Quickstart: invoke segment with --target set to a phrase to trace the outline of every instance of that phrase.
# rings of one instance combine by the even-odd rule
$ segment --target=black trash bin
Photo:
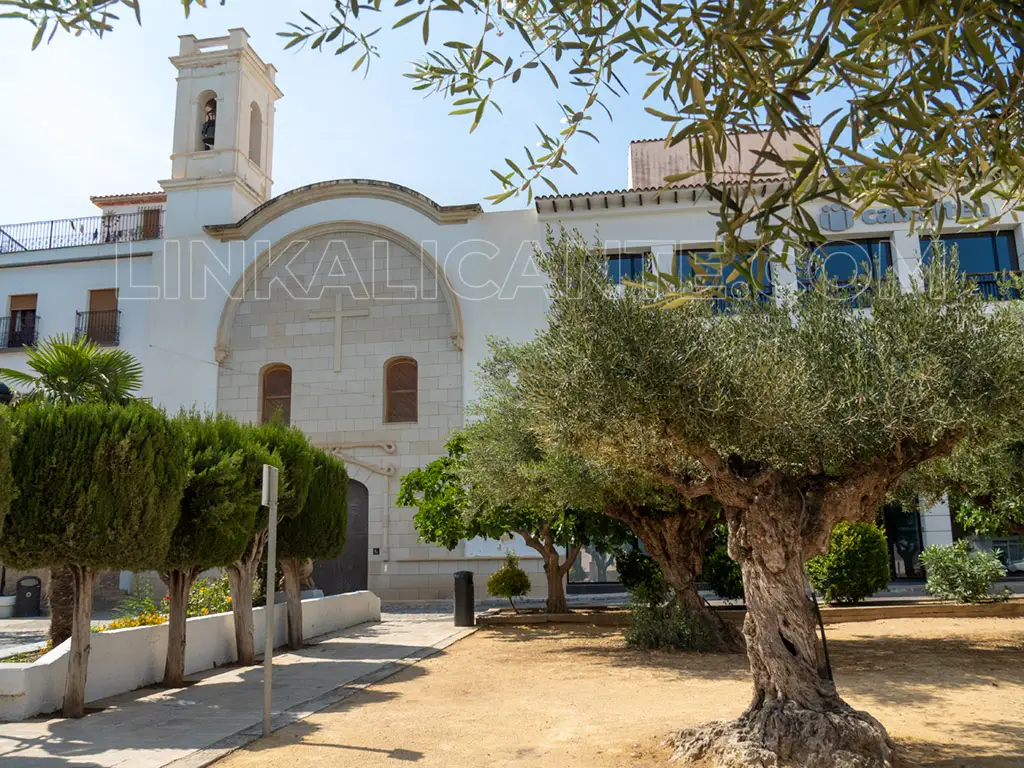
[[[16,594],[14,612],[14,617],[36,617],[41,616],[41,580],[34,576],[25,576],[18,580],[16,586]]]
[[[454,625],[458,627],[471,627],[475,625],[475,604],[473,580],[473,572],[465,571],[459,571],[454,574]]]

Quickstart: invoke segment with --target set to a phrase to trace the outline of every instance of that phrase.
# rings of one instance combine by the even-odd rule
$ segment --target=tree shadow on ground
[[[924,768],[1018,768],[1024,764],[1024,726],[1005,722],[998,724],[975,723],[954,725],[954,731],[949,735],[956,740],[970,738],[986,742],[986,746],[982,747],[962,744],[937,744],[933,742],[898,741],[903,756]]]
[[[27,767],[34,762],[81,760],[113,750],[173,748],[190,750],[208,748],[258,725],[262,719],[262,666],[240,667],[233,665],[187,677],[192,686],[178,689],[145,688],[98,702],[107,708],[81,719],[53,719],[45,722],[45,732],[38,736],[40,719],[4,724],[4,742],[14,742],[13,748],[0,745],[0,763],[6,768],[18,759]],[[373,659],[373,652],[405,658],[424,648],[371,642],[347,644],[354,658],[323,659],[324,647],[310,646],[292,654],[303,669],[303,680],[316,680],[316,685],[301,684],[301,697],[291,696],[284,710],[280,709],[287,665],[275,666],[275,721],[290,721],[321,706],[335,707],[339,696],[346,697],[340,702],[349,707],[372,702],[364,695],[366,683],[400,672],[409,679],[427,674],[423,665],[402,666],[398,663]],[[229,680],[217,681],[208,679],[233,669],[236,675]],[[244,707],[231,707],[242,699]],[[76,761],[75,765],[93,765]]]
[[[386,749],[339,743],[327,742],[317,737],[322,728],[319,724],[306,720],[293,724],[274,733],[271,737],[261,739],[243,747],[239,752],[260,753],[272,751],[287,746],[317,748],[328,748],[346,751],[379,754],[396,761],[417,762],[426,756],[421,752],[398,747]],[[341,713],[356,707],[363,707],[386,703],[398,697],[398,693],[368,689],[351,698],[359,701],[348,700],[326,710],[325,714]],[[367,715],[372,716],[372,710]]]
[[[921,637],[892,635],[871,635],[866,633],[863,637],[828,638],[828,646],[837,686],[841,694],[865,698],[877,703],[905,706],[922,706],[941,700],[946,690],[979,686],[1024,685],[1024,650],[1010,638],[973,640],[961,637]],[[746,654],[651,651],[633,650],[624,645],[621,628],[581,625],[535,625],[490,627],[481,631],[498,642],[523,643],[540,640],[564,641],[540,652],[551,654],[572,654],[597,659],[614,666],[654,669],[677,674],[683,679],[749,679],[749,672]],[[576,638],[579,644],[563,642]],[[607,641],[595,644],[594,639]]]
[[[1024,650],[1007,643],[997,643],[990,640],[976,641],[959,637],[937,638],[886,635],[828,640],[828,645],[839,691],[869,699],[878,703],[906,706],[921,706],[942,700],[944,691],[982,686],[1024,685]],[[886,685],[877,684],[880,674],[888,681]]]
[[[897,739],[897,745],[902,763],[901,768],[1020,768],[1024,763],[1024,748],[1017,748],[1001,754],[992,754],[993,748],[981,748],[963,745],[939,745],[933,742],[921,742]]]

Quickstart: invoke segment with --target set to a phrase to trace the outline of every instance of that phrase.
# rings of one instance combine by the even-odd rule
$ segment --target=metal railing
[[[105,310],[101,311],[81,311],[76,313],[75,340],[85,337],[98,344],[105,345],[118,345],[120,340],[120,310]]]
[[[986,299],[991,301],[1016,300],[1021,298],[1021,291],[1013,285],[1006,275],[982,274],[966,274],[968,278],[976,283],[979,293]],[[1018,272],[1016,276],[1022,274]]]
[[[110,214],[98,216],[7,225],[0,225],[0,254],[109,243],[119,243],[158,239],[163,236],[163,209],[152,209],[123,214]]]
[[[38,339],[38,333],[40,318],[34,315],[29,318],[13,315],[15,316],[0,317],[0,349],[19,349],[27,345],[34,345]]]

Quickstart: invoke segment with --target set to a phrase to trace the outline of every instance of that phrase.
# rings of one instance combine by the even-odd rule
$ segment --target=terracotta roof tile
[[[93,196],[90,196],[90,201],[99,207],[121,204],[146,203],[155,203],[166,202],[166,193],[162,191],[157,192],[131,193]]]

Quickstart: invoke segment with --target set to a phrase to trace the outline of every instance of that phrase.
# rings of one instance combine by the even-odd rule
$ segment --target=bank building
[[[97,216],[0,226],[0,367],[25,368],[23,346],[61,332],[128,349],[146,372],[142,395],[173,413],[183,406],[218,411],[244,421],[258,421],[277,411],[346,463],[351,477],[348,541],[339,561],[317,564],[316,580],[327,593],[368,588],[387,600],[423,600],[451,596],[453,571],[474,570],[479,590],[502,559],[496,541],[466,541],[450,552],[417,541],[412,509],[395,505],[403,474],[438,457],[451,430],[463,424],[465,407],[475,398],[474,370],[486,355],[488,336],[527,341],[544,322],[547,297],[531,260],[534,244],[561,225],[606,244],[612,281],[637,277],[646,269],[692,275],[694,261],[711,250],[715,232],[714,203],[698,183],[661,191],[663,178],[689,160],[657,139],[630,144],[622,190],[545,195],[523,210],[486,210],[477,202],[442,207],[422,191],[379,180],[332,179],[272,194],[276,70],[250,47],[246,31],[237,28],[220,38],[181,37],[176,57],[177,90],[170,168],[158,191],[93,197]],[[910,231],[906,213],[878,207],[857,217],[841,206],[824,205],[813,211],[823,230],[837,241],[821,249],[841,248],[876,273],[893,270],[908,291],[929,244]],[[1019,270],[1024,228],[1010,220],[979,231],[957,223],[954,209],[942,237],[959,248],[961,269],[976,276],[981,289],[997,300],[994,273]],[[921,548],[960,536],[944,503],[926,511],[884,510],[894,578],[918,576]],[[589,584],[616,579],[613,567],[598,553],[586,553],[570,580]],[[800,285],[796,275],[773,265],[763,270],[766,294]],[[540,561],[533,550],[516,544],[539,596],[546,588]],[[992,540],[1011,569],[1024,569],[1020,539]],[[850,279],[850,259],[826,262],[837,279]]]

